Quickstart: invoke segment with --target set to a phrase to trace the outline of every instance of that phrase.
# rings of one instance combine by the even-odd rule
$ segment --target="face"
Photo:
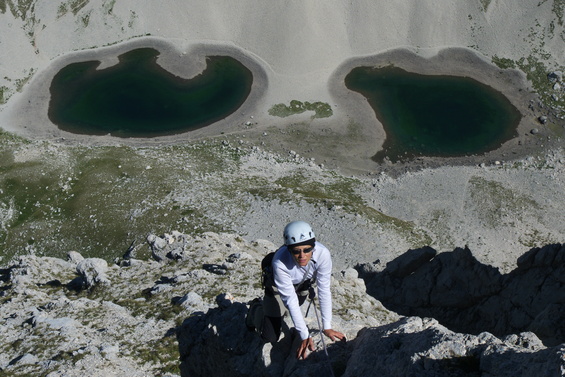
[[[299,266],[303,267],[307,265],[310,260],[312,256],[313,247],[309,245],[301,245],[303,246],[289,247],[289,249],[293,257]]]

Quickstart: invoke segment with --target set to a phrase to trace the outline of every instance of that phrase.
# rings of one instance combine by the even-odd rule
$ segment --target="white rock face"
[[[332,282],[334,327],[346,333],[348,341],[334,343],[326,339],[329,362],[324,353],[316,319],[311,310],[306,320],[314,337],[317,350],[304,361],[297,361],[292,355],[298,340],[289,329],[293,325],[288,318],[281,339],[275,344],[264,344],[257,335],[246,328],[244,321],[249,301],[262,295],[258,273],[261,258],[276,247],[268,241],[247,242],[237,235],[207,233],[201,237],[179,234],[172,238],[154,236],[166,240],[166,246],[183,251],[166,262],[123,260],[112,266],[92,258],[84,259],[77,265],[56,258],[23,256],[10,268],[2,270],[0,339],[0,369],[12,376],[27,375],[72,376],[83,375],[108,376],[186,375],[195,376],[225,375],[236,376],[284,376],[327,375],[330,364],[336,376],[371,376],[394,375],[441,376],[481,375],[490,376],[535,375],[536,370],[547,370],[547,376],[560,376],[564,368],[565,344],[547,348],[533,332],[525,332],[500,338],[485,332],[475,335],[461,334],[449,330],[435,320],[416,317],[402,317],[384,308],[381,303],[366,293],[365,283],[354,269],[333,272]],[[552,253],[530,253],[520,261],[522,269],[546,263]],[[406,273],[417,266],[411,263],[396,263],[397,270]],[[87,278],[95,284],[78,286],[73,281]],[[554,309],[547,308],[546,317],[554,315]],[[373,268],[372,272],[377,273],[383,269]]]
[[[108,266],[107,262],[105,260],[98,258],[89,258],[83,260],[78,263],[76,269],[79,275],[80,275],[84,278],[87,289],[97,284],[110,284],[110,281],[107,276]]]
[[[476,336],[453,333],[433,320],[409,317],[394,323],[377,328],[363,329],[354,341],[354,347],[343,377],[364,376],[442,376],[535,376],[542,370],[549,376],[560,376],[565,365],[565,346],[548,349],[543,348],[533,334],[526,333],[503,340],[497,338],[485,332]],[[529,347],[521,346],[526,343]]]

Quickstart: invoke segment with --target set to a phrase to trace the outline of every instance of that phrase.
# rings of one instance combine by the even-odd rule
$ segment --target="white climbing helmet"
[[[285,226],[283,234],[285,245],[289,246],[307,241],[316,237],[310,225],[303,221],[293,221]]]

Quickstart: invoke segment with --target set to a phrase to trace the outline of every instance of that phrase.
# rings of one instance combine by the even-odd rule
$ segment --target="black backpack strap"
[[[261,277],[261,282],[266,294],[273,296],[274,292],[272,288],[275,285],[274,280],[274,276],[272,267],[272,263],[275,253],[276,252],[270,252],[262,259],[261,264],[261,268],[262,272]],[[312,284],[316,282],[317,276],[316,261],[312,260],[311,262],[314,266],[314,272],[312,278],[306,280],[307,271],[302,282],[294,285],[295,290],[296,292],[303,291],[308,291],[311,299],[315,295]]]
[[[274,295],[274,292],[272,288],[274,284],[274,279],[272,267],[272,263],[275,252],[270,252],[262,259],[261,264],[261,282],[262,286],[265,290],[265,294]]]

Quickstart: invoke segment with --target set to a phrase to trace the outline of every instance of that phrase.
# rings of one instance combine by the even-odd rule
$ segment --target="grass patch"
[[[558,20],[558,24],[563,27],[563,23],[565,8],[565,2],[564,2],[560,0],[556,0],[554,1],[553,2],[553,6],[552,10],[555,15],[556,15]]]
[[[9,92],[9,88],[5,86],[1,86],[0,89],[0,104],[5,104],[7,99],[6,97]]]
[[[26,83],[29,82],[29,81],[34,74],[36,70],[32,68],[33,69],[30,69],[28,75],[20,79],[15,80],[16,86],[16,90],[20,93]]]
[[[469,180],[468,191],[473,203],[480,205],[475,214],[485,223],[495,229],[505,225],[511,225],[516,221],[522,222],[533,213],[538,212],[542,210],[541,206],[535,201],[529,197],[518,193],[504,186],[500,183],[495,181],[490,181],[480,177],[474,176]]]
[[[75,16],[88,4],[90,0],[71,0],[61,3],[58,7],[57,14],[57,18],[63,17],[70,12]],[[104,3],[104,8],[109,9],[106,7],[110,6],[109,11],[110,14],[115,2],[116,1],[112,1],[109,5]],[[88,21],[84,24],[84,16],[82,19],[84,27],[88,25]],[[89,17],[89,15],[85,16],[85,17]]]
[[[89,2],[89,0],[72,0],[68,2],[70,10],[73,14],[74,15],[76,16],[78,12],[86,6]]]
[[[24,21],[26,20],[26,16],[32,13],[35,6],[35,0],[21,0],[17,1],[9,0],[5,0],[0,5],[1,10],[2,8],[2,13],[5,13],[7,11],[7,7],[9,7],[14,17],[19,18]]]
[[[113,14],[113,10],[117,0],[113,0],[106,2],[103,6],[103,7],[108,15],[112,15]]]
[[[491,0],[480,0],[482,7],[483,5],[483,10],[486,12],[491,2]]]
[[[367,205],[363,198],[356,193],[356,187],[361,183],[353,178],[339,177],[335,174],[325,183],[312,180],[301,173],[277,179],[273,188],[265,191],[265,186],[249,190],[252,194],[272,200],[277,198],[282,201],[294,202],[298,197],[312,204],[324,206],[329,209],[342,208],[345,212],[358,214],[374,223],[390,229],[406,237],[414,245],[430,244],[431,238],[423,232],[417,229],[412,222],[405,221],[389,216]]]
[[[57,18],[63,17],[64,15],[68,13],[68,5],[65,3],[61,3],[58,8],[57,13]]]
[[[544,104],[549,107],[562,109],[565,108],[565,97],[560,92],[553,89],[553,85],[548,78],[548,74],[550,71],[543,62],[536,57],[531,55],[525,58],[521,58],[516,61],[502,57],[495,56],[491,57],[493,63],[502,69],[513,69],[517,68],[525,73],[532,86]],[[549,58],[548,54],[539,53],[542,58]],[[554,69],[563,71],[565,68],[561,66]],[[561,113],[563,116],[563,109]]]
[[[0,246],[3,250],[3,263],[15,255],[27,252],[63,257],[69,249],[78,251],[86,257],[99,257],[109,260],[124,253],[133,240],[143,243],[148,233],[162,234],[174,228],[182,232],[197,234],[207,231],[219,232],[225,230],[206,216],[205,207],[190,206],[171,197],[171,192],[190,188],[191,181],[227,168],[241,157],[239,151],[216,144],[164,148],[160,151],[117,147],[86,148],[79,147],[53,151],[48,144],[29,144],[6,133],[0,133],[0,233]]]
[[[517,65],[516,64],[512,59],[505,58],[494,55],[492,58],[492,62],[497,66],[502,69],[515,69]]]
[[[86,257],[98,257],[110,261],[124,254],[131,244],[138,246],[137,256],[150,257],[144,238],[149,234],[161,235],[174,230],[196,236],[206,232],[233,232],[227,219],[244,215],[249,206],[248,194],[269,200],[295,201],[297,196],[310,203],[328,208],[342,208],[344,212],[356,214],[413,240],[416,245],[429,242],[429,237],[415,229],[414,224],[388,216],[367,205],[356,191],[359,181],[332,173],[314,178],[292,173],[280,179],[240,172],[243,157],[251,151],[230,145],[225,137],[192,143],[150,148],[136,148],[124,146],[101,147],[67,146],[49,143],[33,143],[4,132],[0,136],[0,245],[3,251],[1,263],[7,264],[13,256],[27,253],[64,258],[68,251],[74,250]],[[292,159],[283,159],[279,163],[298,163]]]
[[[91,12],[87,12],[84,16],[81,17],[81,20],[84,28],[88,27],[88,26],[90,19]]]
[[[150,362],[151,364],[161,366],[154,372],[161,372],[157,375],[171,374],[180,375],[180,356],[178,346],[178,342],[174,333],[161,339],[149,342],[148,344],[138,348],[134,354],[135,357],[143,361]]]
[[[545,234],[536,229],[533,229],[528,232],[526,232],[523,236],[519,237],[519,242],[523,245],[530,248],[538,247],[542,247],[548,245],[560,242],[560,238],[556,237],[549,233]]]
[[[303,102],[295,100],[291,100],[289,105],[282,104],[277,104],[270,108],[268,113],[272,116],[282,117],[282,118],[297,114],[300,114],[306,111],[313,111],[314,113],[311,119],[318,118],[324,118],[331,117],[333,114],[331,107],[328,103],[319,102]]]

